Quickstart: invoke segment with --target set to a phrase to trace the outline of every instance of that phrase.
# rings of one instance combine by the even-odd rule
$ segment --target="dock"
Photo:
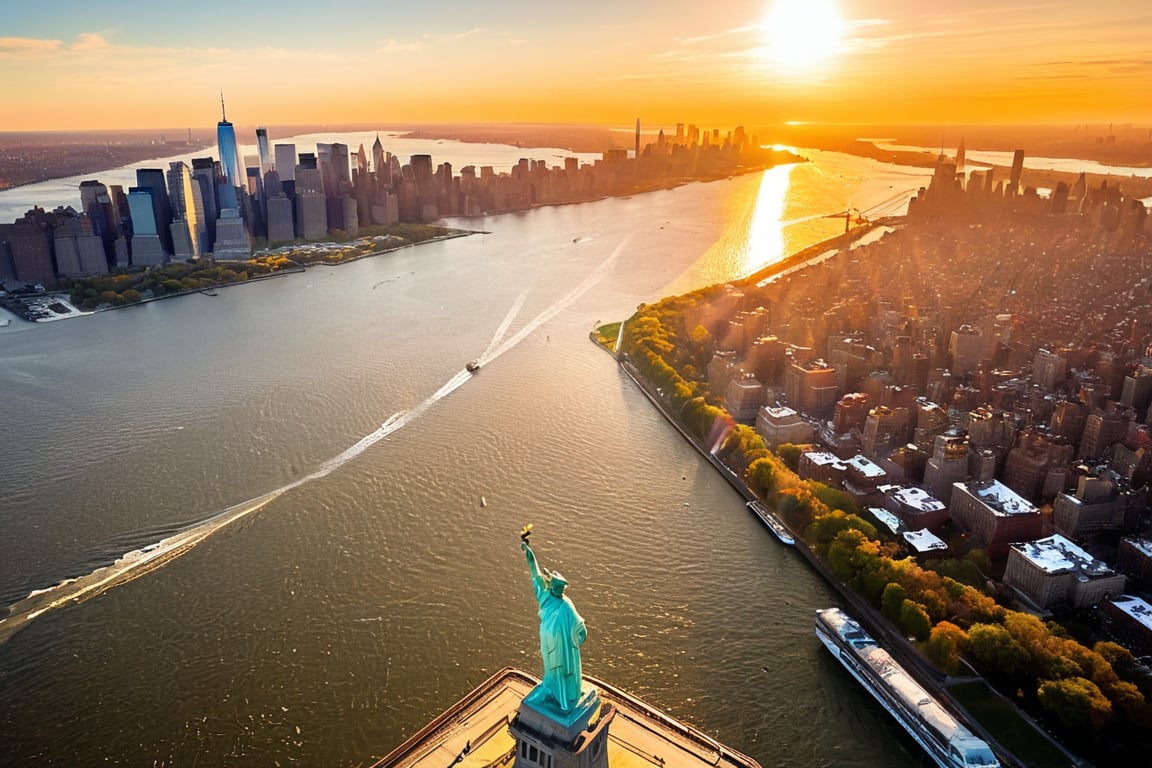
[[[372,768],[443,768],[448,765],[466,768],[511,768],[515,758],[515,741],[508,728],[523,699],[540,681],[519,669],[507,667],[499,671],[375,764]],[[719,743],[693,727],[676,720],[634,697],[604,682],[585,676],[585,681],[598,687],[601,699],[616,708],[616,714],[609,729],[608,758],[612,768],[706,768],[761,768],[756,761]]]

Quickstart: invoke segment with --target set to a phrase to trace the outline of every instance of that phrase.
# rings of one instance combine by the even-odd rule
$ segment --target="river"
[[[0,605],[16,605],[0,653],[0,765],[360,765],[390,750],[491,673],[508,664],[539,674],[535,604],[517,533],[530,521],[541,564],[561,570],[589,630],[583,669],[649,701],[769,766],[924,766],[928,760],[819,645],[811,629],[815,609],[836,602],[829,589],[756,521],[727,483],[682,440],[587,335],[596,322],[625,319],[639,303],[742,275],[844,228],[841,220],[821,217],[847,208],[891,213],[927,176],[843,155],[810,152],[815,162],[639,195],[445,223],[486,232],[343,265],[45,325],[14,322],[0,334]],[[80,579],[29,599],[28,594],[69,579]],[[462,370],[471,358],[484,363],[474,376]]]

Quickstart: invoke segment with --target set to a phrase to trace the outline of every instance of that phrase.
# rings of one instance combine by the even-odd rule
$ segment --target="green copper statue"
[[[572,711],[581,697],[581,671],[580,648],[587,636],[585,624],[569,598],[563,594],[567,582],[559,573],[540,568],[528,541],[532,529],[529,524],[521,534],[522,547],[527,559],[539,608],[541,653],[544,664],[544,673],[540,686],[549,699],[553,700],[561,711],[566,713]]]

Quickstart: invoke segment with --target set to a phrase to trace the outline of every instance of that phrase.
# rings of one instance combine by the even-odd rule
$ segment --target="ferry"
[[[762,502],[758,500],[749,502],[747,506],[769,529],[781,542],[789,546],[795,545],[795,539],[785,524]]]
[[[858,623],[839,608],[817,610],[815,629],[817,637],[842,664],[905,729],[940,768],[999,768],[1000,763],[987,743],[974,735],[945,709],[898,664]]]

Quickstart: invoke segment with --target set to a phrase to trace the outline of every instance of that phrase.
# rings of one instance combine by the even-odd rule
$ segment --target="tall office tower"
[[[320,170],[316,168],[315,158],[310,154],[300,154],[300,163],[295,170],[296,237],[307,239],[320,237],[326,234],[327,228],[326,200],[324,196]]]
[[[1087,419],[1088,413],[1086,406],[1077,400],[1062,400],[1056,404],[1050,421],[1049,430],[1052,435],[1064,437],[1073,444],[1079,444],[1082,438]]]
[[[131,263],[135,266],[145,265],[150,266],[162,265],[166,260],[166,253],[157,232],[157,225],[154,208],[154,187],[131,187],[128,192],[127,200],[132,222],[133,236],[131,242]]]
[[[966,153],[965,142],[963,138],[960,139],[956,154],[956,166],[957,172],[963,174],[965,167],[965,157]]]
[[[199,184],[204,214],[205,239],[202,245],[202,253],[211,252],[211,245],[215,242],[216,224],[219,214],[219,202],[217,196],[217,186],[218,174],[217,165],[212,157],[207,158],[193,158],[192,165],[193,181]]]
[[[343,196],[350,190],[351,184],[349,145],[334,142],[330,147],[329,165],[327,174],[324,178],[325,190],[329,223],[329,229],[345,229]]]
[[[89,217],[95,235],[102,241],[108,266],[113,266],[117,263],[115,253],[115,242],[120,233],[120,225],[109,191],[101,182],[94,180],[81,181],[80,189],[83,212]]]
[[[1122,387],[1120,403],[1136,410],[1138,420],[1146,413],[1152,403],[1152,361],[1146,360],[1138,365],[1131,375],[1125,376]]]
[[[258,127],[256,130],[257,143],[260,167],[260,174],[261,178],[269,171],[273,169],[273,162],[266,127]]]
[[[172,218],[172,213],[170,201],[167,189],[164,170],[156,168],[137,169],[137,188],[143,188],[147,187],[153,189],[152,201],[154,206],[155,226],[155,232],[159,237],[165,253],[169,254],[173,253],[171,235],[168,226]]]
[[[372,146],[372,169],[376,174],[379,183],[383,180],[386,167],[386,162],[385,153],[378,132],[376,138]]]
[[[217,127],[218,148],[223,176],[229,185],[235,187],[243,187],[245,182],[239,151],[233,124],[226,119],[223,96],[221,92],[222,118]]]
[[[109,273],[102,240],[94,234],[90,218],[85,214],[76,214],[70,211],[56,213],[53,228],[53,243],[56,256],[57,274],[71,276],[101,275]]]
[[[1033,382],[1047,391],[1051,391],[1064,380],[1067,369],[1067,360],[1062,356],[1046,349],[1039,349],[1035,355],[1033,361]]]
[[[927,464],[923,483],[931,492],[933,496],[947,504],[951,501],[953,484],[964,480],[969,474],[969,444],[967,438],[957,433],[945,433],[935,437],[932,455]]]
[[[1016,149],[1014,153],[1010,176],[1010,182],[1008,192],[1009,195],[1015,195],[1019,193],[1019,184],[1021,176],[1024,157],[1024,149]]]
[[[949,352],[952,357],[951,373],[955,376],[962,376],[966,373],[976,371],[984,351],[984,343],[980,330],[969,325],[962,325],[959,329],[951,333]]]
[[[635,126],[634,145],[634,158],[639,159],[640,155],[640,118],[637,117]]]
[[[909,429],[910,415],[907,408],[889,408],[885,406],[879,406],[870,410],[865,420],[862,441],[864,455],[870,458],[885,458],[894,449],[907,442]]]
[[[1065,438],[1051,435],[1041,429],[1029,428],[1021,433],[1018,445],[1008,453],[1004,471],[1003,484],[1030,501],[1043,495],[1047,498],[1055,495],[1062,485],[1064,468],[1073,458],[1074,448]],[[1061,479],[1054,484],[1057,488],[1050,494],[1044,493],[1048,478],[1053,472]]]
[[[181,161],[170,162],[170,168],[167,175],[170,193],[173,219],[170,227],[173,243],[173,255],[176,260],[198,259],[202,256],[206,233],[204,218],[203,201],[198,180],[194,181],[189,167]]]
[[[274,148],[274,168],[278,173],[282,181],[295,181],[294,171],[296,164],[296,148],[294,144],[276,144]]]
[[[1119,405],[1110,405],[1108,410],[1094,413],[1087,418],[1078,456],[1081,459],[1099,458],[1104,455],[1106,449],[1126,438],[1135,419],[1135,411],[1127,406]]]
[[[282,193],[268,197],[267,206],[267,238],[269,243],[290,242],[295,238],[295,233],[292,201]]]
[[[367,176],[369,166],[367,153],[363,144],[361,143],[356,154],[356,169],[360,174],[362,179]]]

